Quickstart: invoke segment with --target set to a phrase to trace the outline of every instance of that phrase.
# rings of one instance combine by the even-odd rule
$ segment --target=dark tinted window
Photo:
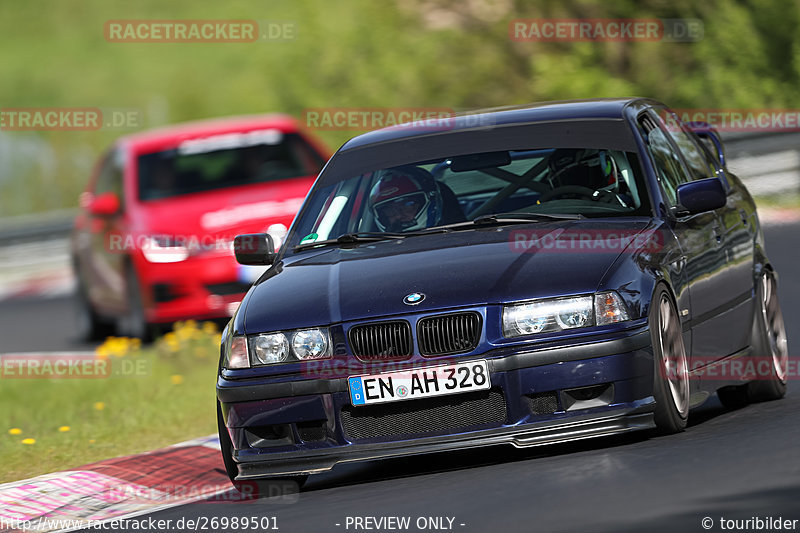
[[[122,152],[116,149],[112,149],[104,158],[100,169],[94,191],[95,195],[111,192],[115,193],[121,199],[123,195],[123,170]]]
[[[235,186],[267,182],[317,174],[324,163],[323,158],[298,134],[286,134],[273,130],[244,134],[228,134],[202,139],[188,141],[176,149],[139,156],[138,160],[139,198],[145,201]]]
[[[634,152],[610,149],[553,147],[525,150],[512,150],[469,154],[447,155],[431,160],[413,161],[400,166],[377,168],[314,189],[289,239],[290,245],[317,242],[353,232],[407,232],[471,221],[483,215],[520,213],[527,214],[581,215],[591,217],[647,216],[650,212],[647,193],[637,156]]]
[[[663,191],[671,206],[677,204],[677,189],[680,184],[689,181],[684,171],[679,157],[670,143],[665,132],[657,127],[650,130],[647,135],[648,145],[648,149],[652,158]]]
[[[679,128],[670,128],[670,134],[680,149],[692,174],[693,179],[702,179],[715,176],[716,172],[715,166],[707,159],[706,154],[690,136],[687,132]]]

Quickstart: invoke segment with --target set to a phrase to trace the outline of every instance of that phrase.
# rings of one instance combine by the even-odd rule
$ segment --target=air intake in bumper
[[[413,400],[364,407],[344,406],[341,411],[341,419],[344,430],[348,438],[353,440],[378,438],[411,436],[432,433],[455,432],[503,425],[507,419],[507,409],[503,392],[497,389],[425,399]]]

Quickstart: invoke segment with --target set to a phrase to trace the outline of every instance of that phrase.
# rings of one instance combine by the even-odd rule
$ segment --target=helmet
[[[442,200],[434,178],[429,172],[414,166],[404,166],[379,171],[379,177],[369,194],[369,206],[378,228],[382,231],[411,231],[433,226],[440,222],[442,210]]]
[[[611,155],[604,150],[580,149],[566,149],[560,148],[553,151],[548,162],[551,179],[555,178],[554,186],[578,185],[594,189],[598,189],[616,184],[616,165]]]

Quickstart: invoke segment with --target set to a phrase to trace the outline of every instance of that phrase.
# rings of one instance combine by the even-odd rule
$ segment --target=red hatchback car
[[[193,122],[135,134],[119,139],[99,161],[86,191],[81,195],[80,212],[75,221],[71,252],[77,281],[80,333],[85,339],[98,339],[116,329],[119,334],[142,338],[148,337],[154,326],[187,319],[221,319],[231,316],[254,279],[265,269],[237,265],[230,246],[235,234],[268,232],[278,246],[330,153],[324,145],[302,130],[293,118],[283,115],[266,115]]]

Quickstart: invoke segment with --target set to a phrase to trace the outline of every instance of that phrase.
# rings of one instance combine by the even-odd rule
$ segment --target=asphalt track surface
[[[214,517],[271,517],[280,532],[399,531],[448,531],[448,517],[453,519],[451,531],[475,532],[548,531],[719,531],[737,524],[719,521],[769,518],[800,519],[800,392],[795,374],[785,399],[728,411],[713,398],[690,414],[689,428],[679,435],[659,436],[642,433],[525,450],[499,447],[339,467],[330,473],[313,477],[298,495],[263,498],[253,502],[199,502],[138,517],[172,521],[170,530],[189,530],[188,526],[177,527],[179,519],[201,519],[192,529],[243,531],[239,528],[212,527]],[[47,350],[81,350],[93,347],[74,341],[74,320],[69,298],[42,300],[0,301],[0,352]],[[791,355],[800,347],[800,224],[767,227],[767,250],[780,275],[780,295],[787,325]],[[411,517],[408,529],[353,526],[355,517]],[[417,528],[417,521],[431,517],[446,517],[441,528]],[[800,521],[792,530],[800,530]]]

